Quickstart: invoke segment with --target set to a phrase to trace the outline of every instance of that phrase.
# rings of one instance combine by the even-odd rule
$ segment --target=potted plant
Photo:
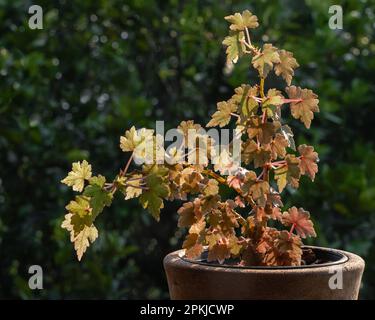
[[[281,115],[289,105],[292,117],[299,120],[308,128],[319,109],[317,95],[310,90],[291,85],[294,71],[299,65],[291,52],[279,49],[267,42],[261,48],[253,45],[250,30],[259,26],[257,17],[247,10],[224,18],[230,23],[229,34],[222,43],[226,46],[228,67],[233,66],[241,56],[251,56],[251,65],[259,75],[259,83],[253,86],[245,84],[240,85],[229,100],[220,102],[207,127],[224,127],[230,124],[235,127],[229,143],[219,145],[211,133],[192,121],[183,121],[173,133],[179,142],[166,148],[162,135],[152,130],[130,128],[120,139],[120,148],[130,155],[125,166],[111,182],[101,175],[93,176],[91,165],[86,161],[73,163],[72,170],[62,182],[80,193],[66,207],[68,212],[61,226],[68,230],[79,260],[89,246],[99,236],[94,222],[105,206],[110,206],[115,194],[121,194],[127,199],[138,198],[141,205],[158,221],[165,200],[185,200],[178,212],[178,227],[189,229],[181,249],[166,256],[164,262],[171,299],[357,299],[365,262],[355,254],[333,249],[303,246],[302,238],[317,236],[309,212],[301,208],[292,207],[282,212],[283,205],[280,193],[287,187],[298,188],[301,176],[306,176],[313,181],[318,170],[318,155],[314,148],[305,144],[295,147],[292,131],[288,125],[282,123]],[[274,88],[265,89],[265,79],[273,72],[287,83],[286,95]],[[139,165],[130,171],[133,162]]]

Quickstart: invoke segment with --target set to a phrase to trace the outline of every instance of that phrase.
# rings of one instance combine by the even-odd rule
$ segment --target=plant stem
[[[213,170],[207,169],[206,169],[202,171],[202,173],[207,175],[210,176],[215,179],[220,183],[228,185],[227,184],[227,183],[226,179],[212,171]]]
[[[125,187],[130,187],[138,189],[147,190],[150,188],[143,186],[137,186],[130,184],[125,184]]]
[[[279,160],[281,161],[272,162],[268,165],[274,166],[272,165],[282,165],[286,164],[286,161],[284,160]]]
[[[230,113],[230,115],[238,118],[239,120],[240,116],[238,114],[234,113]]]
[[[267,118],[266,114],[267,116],[267,112],[266,108],[263,112],[262,117],[262,122],[263,124],[266,123]]]
[[[264,89],[264,81],[265,81],[264,77],[261,77],[260,80],[260,92],[261,98],[265,98]]]
[[[246,26],[245,31],[247,39],[247,41],[250,47],[253,47],[251,43],[250,34],[248,29]]]
[[[289,232],[289,236],[290,238],[294,230],[296,225],[294,224],[296,223],[293,223]]]
[[[133,152],[128,160],[128,161],[123,171],[121,171],[120,176],[122,177],[126,174],[129,167],[132,161],[134,156],[134,152]]]
[[[283,99],[283,103],[290,103],[294,102],[296,103],[301,102],[304,100],[300,98],[298,99]]]
[[[264,175],[266,171],[266,167],[263,167],[263,169],[261,173],[257,178],[257,181],[259,181]]]

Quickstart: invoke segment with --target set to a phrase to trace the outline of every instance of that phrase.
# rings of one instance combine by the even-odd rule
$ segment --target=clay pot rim
[[[275,270],[291,270],[298,271],[309,269],[314,269],[325,268],[337,265],[341,265],[347,263],[350,259],[351,261],[359,259],[363,261],[360,257],[354,254],[340,250],[336,249],[316,246],[307,246],[305,245],[301,248],[311,249],[315,251],[320,251],[327,254],[331,256],[336,256],[338,260],[330,262],[318,264],[311,265],[293,266],[240,266],[225,264],[216,264],[198,260],[189,259],[185,257],[185,250],[180,250],[176,251],[172,254],[179,258],[181,262],[202,267],[206,269],[213,269],[217,270],[222,269],[232,269],[233,271],[260,270],[258,271]]]

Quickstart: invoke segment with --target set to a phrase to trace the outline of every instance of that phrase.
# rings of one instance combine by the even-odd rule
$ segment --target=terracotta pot
[[[171,299],[293,299],[330,299],[334,300],[349,299],[357,300],[365,264],[362,258],[354,254],[340,250],[306,246],[312,249],[318,257],[331,262],[308,266],[292,267],[240,267],[205,263],[204,260],[191,261],[183,257],[184,250],[176,251],[167,255],[164,260],[164,267],[166,272]]]

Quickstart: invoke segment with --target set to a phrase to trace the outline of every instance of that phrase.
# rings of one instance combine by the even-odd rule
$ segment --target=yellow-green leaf
[[[91,198],[84,196],[77,196],[76,195],[75,200],[70,201],[70,202],[66,207],[67,210],[71,213],[77,214],[81,217],[92,214],[92,209],[89,202]]]
[[[273,69],[273,64],[278,63],[280,63],[280,58],[278,53],[278,49],[270,44],[266,43],[263,47],[262,51],[255,55],[252,59],[252,63],[255,69],[259,71],[260,76],[264,78],[268,75],[269,71]]]
[[[246,49],[244,44],[243,41],[245,37],[243,31],[239,31],[234,32],[233,30],[223,41],[222,44],[226,46],[227,61],[230,62],[236,63],[240,57],[244,54],[245,49]]]
[[[256,86],[252,87],[248,85],[243,84],[235,89],[235,93],[230,100],[233,103],[237,105],[237,109],[243,118],[245,118],[257,112],[258,104],[258,102],[252,97],[256,97],[258,94],[258,89]]]
[[[83,162],[76,162],[72,164],[72,171],[68,173],[68,176],[61,181],[63,183],[69,186],[71,186],[74,191],[82,192],[82,191],[84,187],[84,181],[90,179],[92,174],[92,169],[90,164],[85,160],[81,161]]]
[[[207,127],[219,126],[222,127],[226,126],[230,121],[231,117],[231,113],[237,111],[237,106],[229,101],[229,102],[224,101],[217,103],[217,107],[218,111],[215,112],[212,116],[212,118],[207,125]]]
[[[90,206],[92,209],[92,213],[95,219],[98,214],[102,212],[105,206],[110,206],[112,202],[113,196],[111,192],[104,190],[103,185],[104,187],[105,179],[102,175],[100,177],[91,180],[89,185],[85,188],[83,195],[89,197]]]
[[[257,16],[253,15],[249,10],[246,10],[241,13],[243,14],[237,13],[233,14],[235,15],[226,16],[225,19],[226,20],[230,23],[231,23],[230,28],[231,30],[236,31],[242,31],[246,29],[247,28],[255,28],[259,26],[258,20]]]
[[[286,163],[287,164],[277,169],[275,169],[275,176],[274,176],[278,186],[279,192],[282,192],[286,185],[288,184],[294,188],[298,188],[299,184],[299,180],[301,175],[301,170],[299,166],[300,164],[300,160],[293,155],[289,154],[285,157]]]
[[[160,175],[156,174],[151,174],[145,178],[146,183],[146,187],[149,189],[143,191],[142,195],[140,196],[139,200],[143,208],[147,208],[148,210],[157,221],[160,219],[160,209],[164,207],[163,198],[168,197],[170,190],[168,186]]]
[[[62,224],[61,227],[68,230],[70,233],[70,239],[74,244],[74,248],[76,251],[79,262],[88,247],[89,247],[91,241],[92,244],[97,238],[98,236],[98,231],[93,224],[91,219],[81,219],[78,215],[71,213],[65,214],[65,219]]]
[[[151,141],[153,138],[154,131],[150,129],[141,128],[140,130],[136,130],[134,126],[130,128],[132,129],[126,131],[124,136],[120,136],[120,147],[124,152],[133,151],[142,143],[147,141]]]

